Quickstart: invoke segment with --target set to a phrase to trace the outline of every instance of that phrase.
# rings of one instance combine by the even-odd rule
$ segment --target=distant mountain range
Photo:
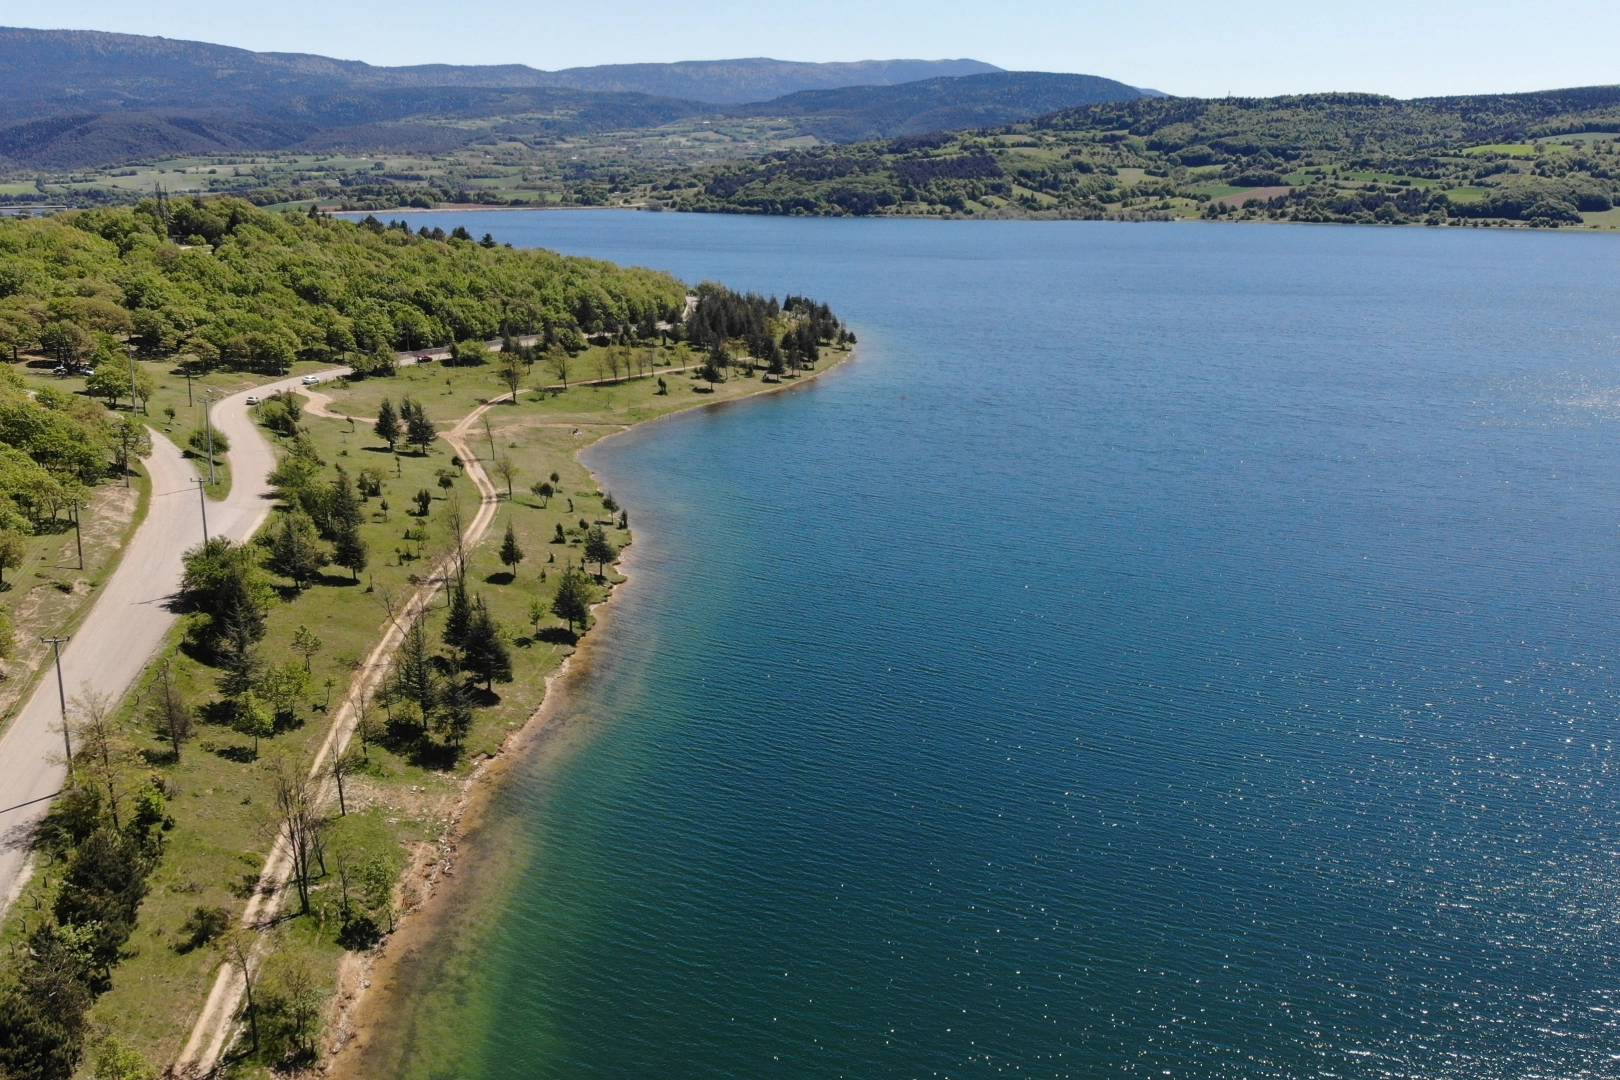
[[[1062,108],[1143,97],[1143,90],[1093,76],[1008,72],[977,60],[885,60],[814,64],[760,58],[590,67],[548,72],[520,65],[382,67],[312,55],[263,53],[199,42],[96,32],[0,28],[0,165],[15,169],[77,169],[174,156],[299,148],[428,153],[448,151],[494,134],[521,138],[647,128],[694,116],[786,118],[823,141],[844,141],[1018,121]]]

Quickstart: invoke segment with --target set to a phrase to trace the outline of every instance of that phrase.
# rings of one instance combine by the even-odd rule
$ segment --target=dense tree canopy
[[[358,224],[320,217],[265,212],[240,199],[206,200],[194,199],[67,213],[49,219],[0,221],[0,343],[10,349],[44,349],[77,359],[130,342],[148,356],[187,354],[201,362],[264,371],[283,370],[291,361],[489,339],[504,333],[612,333],[679,317],[686,290],[668,275],[540,250],[483,246],[469,239],[427,238],[371,220]]]

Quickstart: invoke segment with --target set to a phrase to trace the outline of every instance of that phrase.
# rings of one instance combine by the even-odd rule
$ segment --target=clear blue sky
[[[380,64],[517,62],[547,68],[606,63],[758,56],[797,60],[972,57],[1007,67],[1098,74],[1175,93],[1206,95],[1365,90],[1397,95],[1513,91],[1620,82],[1620,3],[1615,0],[1475,0],[1469,3],[1380,0],[1282,5],[1099,0],[818,0],[796,3],[724,0],[655,3],[649,0],[482,0],[458,5],[419,0],[255,0],[7,0],[0,8],[0,24],[109,30],[211,41],[259,50],[311,52]]]

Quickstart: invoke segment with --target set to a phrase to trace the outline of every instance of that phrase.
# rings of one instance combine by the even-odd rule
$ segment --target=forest
[[[1320,222],[1438,223],[1446,220],[1520,222],[1546,226],[1583,224],[1583,214],[1608,212],[1620,194],[1620,87],[1542,93],[1405,101],[1365,94],[1304,95],[1263,99],[1140,98],[1065,110],[1029,122],[967,132],[776,152],[752,160],[714,165],[681,182],[674,176],[651,196],[672,209],[738,213],[1102,218],[1241,217]]]
[[[39,347],[63,363],[92,365],[124,355],[125,341],[144,357],[183,356],[203,370],[219,365],[267,373],[283,372],[294,360],[332,360],[516,334],[613,334],[679,317],[685,288],[668,275],[540,250],[520,250],[440,234],[438,239],[369,221],[359,225],[315,215],[270,213],[238,199],[147,199],[134,207],[94,209],[48,219],[0,222],[0,346],[11,353]]]

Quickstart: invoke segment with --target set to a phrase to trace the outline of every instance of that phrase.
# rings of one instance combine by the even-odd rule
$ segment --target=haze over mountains
[[[791,117],[801,130],[828,142],[1015,121],[1065,107],[1141,97],[1143,90],[1093,76],[1008,72],[978,60],[885,60],[816,64],[758,58],[578,68],[549,72],[518,65],[382,67],[312,55],[263,53],[212,44],[123,34],[0,28],[0,164],[13,169],[74,169],[178,155],[285,149],[441,152],[490,137],[528,138],[654,127],[686,117]]]

